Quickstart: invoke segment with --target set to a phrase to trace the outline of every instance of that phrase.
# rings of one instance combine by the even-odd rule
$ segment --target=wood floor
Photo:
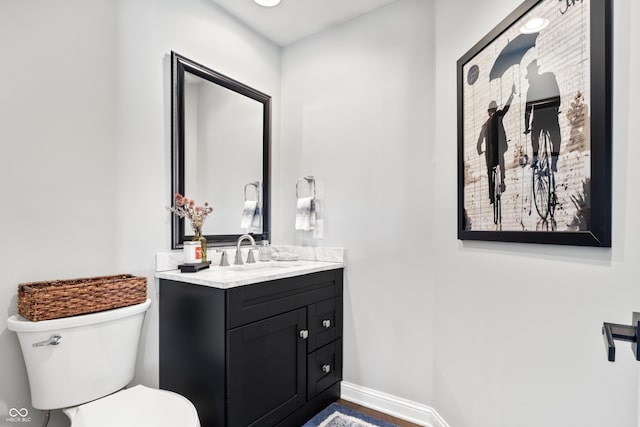
[[[365,414],[376,418],[383,421],[394,424],[400,427],[421,427],[420,425],[416,424],[400,419],[391,416],[363,406],[342,399],[338,399],[337,403],[350,408],[354,409]]]

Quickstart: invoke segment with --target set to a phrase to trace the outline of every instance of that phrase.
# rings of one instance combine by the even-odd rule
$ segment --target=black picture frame
[[[612,0],[526,0],[457,61],[458,199],[458,239],[566,245],[611,247],[611,173],[612,143],[611,139],[612,47]],[[509,43],[517,39],[516,30],[525,29],[522,23],[544,11],[550,16],[541,15],[554,33],[542,39],[543,30],[538,31],[537,41],[546,40],[545,51],[537,53],[531,67],[541,69],[539,58],[546,58],[548,63],[568,62],[572,51],[564,44],[568,39],[558,36],[567,29],[559,22],[579,10],[584,15],[581,29],[588,29],[572,36],[581,41],[580,52],[587,52],[588,64],[580,62],[585,71],[580,78],[589,96],[586,104],[577,102],[587,113],[581,128],[565,117],[576,112],[573,101],[581,96],[581,92],[562,94],[557,121],[561,134],[566,135],[571,131],[571,138],[564,138],[561,144],[581,141],[588,151],[567,154],[568,145],[557,150],[550,132],[541,132],[540,147],[546,133],[552,155],[546,167],[547,177],[543,176],[543,149],[539,148],[540,159],[534,155],[531,134],[526,135],[529,121],[523,119],[530,101],[515,83],[527,81],[523,76],[527,47],[520,47],[522,64],[518,63],[502,75],[506,79],[513,75],[511,88],[502,82],[497,65]],[[502,155],[513,159],[509,166],[487,155],[481,160],[481,146],[486,149],[489,143],[489,131],[474,118],[480,117],[481,109],[487,124],[495,111],[504,111],[501,121],[509,114],[516,114],[524,129],[525,140],[516,132],[511,132],[511,139],[502,137],[507,150]],[[575,180],[582,178],[584,194],[577,194],[559,185],[558,177],[563,173]],[[497,178],[492,178],[490,164],[501,164],[511,180],[501,187]],[[588,174],[580,175],[568,167],[570,154],[572,159],[580,157]],[[497,110],[495,105],[485,103],[496,93],[502,96],[503,110]],[[477,61],[487,64],[492,55],[496,56],[490,71],[473,63]],[[473,102],[464,103],[477,80],[484,84],[473,88]],[[542,179],[548,179],[550,196],[544,196]],[[517,102],[519,113],[509,112]],[[575,84],[571,76],[565,76],[564,81]],[[504,148],[494,148],[490,153],[501,153]],[[502,197],[511,210],[506,214]],[[490,88],[500,78],[499,89]],[[547,216],[543,219],[545,199],[547,204]],[[574,139],[573,129],[583,132]],[[555,218],[565,215],[560,225]],[[535,228],[526,226],[525,221],[535,224]],[[570,130],[561,123],[572,123]],[[550,9],[557,9],[557,16],[551,13]],[[537,215],[534,220],[526,215]],[[514,227],[519,215],[520,223]],[[508,188],[515,183],[516,189]],[[529,212],[525,202],[528,198]]]

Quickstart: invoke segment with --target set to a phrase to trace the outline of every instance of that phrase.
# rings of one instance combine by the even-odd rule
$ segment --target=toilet
[[[151,304],[148,298],[144,303],[121,308],[77,316],[34,322],[17,315],[10,316],[7,322],[7,328],[17,333],[27,370],[33,407],[40,410],[62,409],[71,422],[71,427],[139,427],[143,426],[164,427],[200,427],[197,411],[191,402],[177,393],[155,389],[140,385],[124,389],[133,380],[138,345],[145,313]]]

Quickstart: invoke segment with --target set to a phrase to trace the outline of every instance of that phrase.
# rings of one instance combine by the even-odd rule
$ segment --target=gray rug
[[[380,420],[374,418],[360,412],[336,403],[333,403],[315,416],[302,427],[397,427],[396,425]]]

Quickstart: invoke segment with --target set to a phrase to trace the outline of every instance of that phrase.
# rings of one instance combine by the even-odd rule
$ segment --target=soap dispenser
[[[271,259],[271,253],[268,240],[262,240],[262,245],[259,249],[258,255],[259,261],[270,261]]]

